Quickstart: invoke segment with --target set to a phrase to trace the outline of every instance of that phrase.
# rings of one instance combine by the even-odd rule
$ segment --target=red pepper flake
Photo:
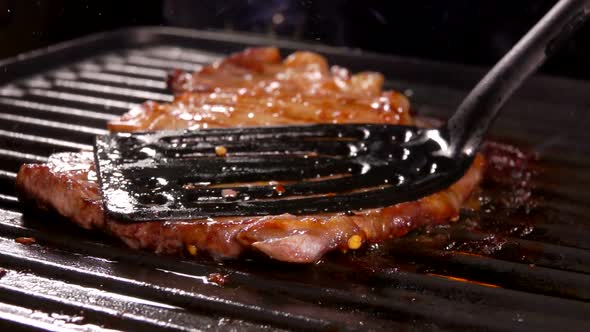
[[[208,280],[209,282],[214,283],[220,286],[224,286],[227,281],[227,275],[224,275],[220,273],[212,273],[208,275]]]
[[[274,190],[280,195],[282,195],[286,190],[284,186],[281,184],[279,183],[275,185]]]
[[[36,239],[31,237],[19,237],[15,239],[16,242],[22,244],[26,245],[30,245],[36,243]]]
[[[273,190],[278,193],[279,196],[283,194],[286,190],[284,186],[278,182],[276,181],[269,181],[267,185],[272,186]]]
[[[7,270],[0,268],[0,278],[4,277],[8,272]]]

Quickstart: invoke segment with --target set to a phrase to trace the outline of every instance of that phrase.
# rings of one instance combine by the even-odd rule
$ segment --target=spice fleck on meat
[[[279,194],[277,195],[282,195],[285,191],[286,190],[284,186],[281,184],[277,184],[274,189],[275,189],[275,191]]]
[[[216,146],[215,148],[215,152],[217,156],[222,157],[226,156],[227,152],[227,148],[224,146]]]
[[[15,239],[16,242],[22,244],[26,245],[30,245],[36,243],[36,239],[31,237],[19,237]]]
[[[192,256],[196,256],[198,252],[198,250],[196,246],[191,244],[189,245],[187,245],[186,248],[190,255],[191,254]]]
[[[359,249],[362,244],[362,240],[361,236],[357,235],[354,235],[349,238],[347,243],[349,248],[353,250]]]

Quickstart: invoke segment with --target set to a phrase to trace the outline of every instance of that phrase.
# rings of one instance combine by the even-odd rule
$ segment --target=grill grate
[[[452,227],[433,229],[428,235],[416,234],[352,255],[332,255],[316,265],[296,266],[254,259],[221,265],[208,261],[187,261],[130,250],[105,236],[81,230],[55,216],[29,214],[25,218],[14,194],[14,179],[22,162],[44,162],[52,152],[91,149],[95,135],[106,133],[105,123],[145,100],[171,101],[165,85],[166,72],[173,69],[195,70],[230,51],[265,42],[252,37],[162,29],[141,29],[92,37],[4,65],[11,77],[0,90],[0,265],[3,275],[0,279],[0,324],[19,329],[67,331],[122,330],[274,330],[278,328],[324,330],[389,330],[396,329],[429,330],[481,329],[494,330],[588,330],[590,326],[590,275],[590,217],[587,167],[590,161],[583,153],[590,150],[586,131],[577,131],[587,100],[588,84],[538,77],[508,107],[494,132],[538,151],[543,176],[533,178],[537,203],[528,214],[510,207],[511,202],[495,205],[493,210],[472,214],[465,212],[461,221]],[[328,54],[332,62],[358,69],[374,68],[397,80],[387,82],[390,87],[413,89],[413,104],[426,115],[447,115],[480,73],[473,69],[351,53],[323,47],[276,42],[286,48],[316,48]],[[503,202],[514,188],[502,183],[485,192],[484,198]],[[533,89],[549,90],[559,86],[570,87],[563,97],[531,98]],[[227,283],[222,287],[208,280],[212,273],[226,275]],[[551,136],[555,126],[574,129],[566,135]],[[37,243],[25,245],[14,242],[17,237],[34,237]],[[545,111],[561,107],[561,115]],[[445,75],[451,82],[443,85]]]

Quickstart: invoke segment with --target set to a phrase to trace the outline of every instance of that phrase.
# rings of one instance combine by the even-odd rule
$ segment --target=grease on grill
[[[469,275],[446,264],[445,259],[463,255],[484,259],[488,257],[521,261],[527,253],[526,249],[517,244],[507,246],[507,238],[522,237],[531,232],[538,220],[534,217],[541,212],[534,209],[535,205],[531,193],[533,189],[531,181],[519,181],[523,179],[531,179],[536,171],[534,158],[512,146],[498,143],[487,143],[483,150],[489,161],[484,174],[484,182],[481,189],[473,193],[471,198],[461,211],[461,218],[455,223],[447,225],[429,226],[412,232],[406,236],[360,247],[353,251],[349,248],[343,248],[343,252],[356,252],[350,255],[331,255],[330,259],[348,266],[354,275],[341,278],[358,278],[376,273],[398,275],[400,271],[420,273],[436,276],[450,280],[494,288],[510,286],[510,280],[480,280],[480,276]],[[511,257],[512,248],[517,249]],[[322,263],[332,266],[333,262]],[[352,211],[347,215],[355,215]]]
[[[227,275],[226,275],[219,273],[211,273],[210,275],[209,273],[207,280],[212,283],[216,284],[220,286],[224,286],[228,280],[227,279]]]
[[[427,273],[427,275],[443,278],[454,281],[464,282],[466,283],[470,283],[481,286],[493,288],[501,288],[500,286],[493,284],[481,282],[464,278],[458,277],[439,274],[433,273]]]
[[[532,198],[532,180],[537,171],[532,166],[536,158],[535,154],[527,153],[513,146],[496,142],[487,142],[483,145],[482,149],[486,157],[488,166],[485,173],[484,181],[491,182],[507,187],[508,195],[501,196],[494,202],[503,204],[506,208],[515,209],[521,208],[529,211],[535,207],[537,202]]]

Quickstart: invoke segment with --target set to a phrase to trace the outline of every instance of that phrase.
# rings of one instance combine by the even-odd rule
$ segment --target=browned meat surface
[[[410,124],[409,102],[403,95],[393,91],[381,92],[383,78],[381,74],[368,72],[350,75],[346,69],[335,67],[329,68],[324,58],[314,53],[306,52],[296,52],[282,61],[276,49],[272,48],[250,49],[234,55],[192,74],[177,72],[170,81],[177,94],[175,101],[169,104],[160,104],[149,102],[125,114],[119,119],[108,123],[111,131],[127,131],[248,126],[255,126],[318,123],[377,123]]]
[[[282,215],[259,217],[237,217],[213,218],[180,222],[149,222],[126,224],[104,218],[103,210],[91,153],[62,153],[53,155],[47,164],[33,164],[21,166],[16,183],[24,200],[33,200],[42,207],[52,208],[86,229],[102,229],[120,238],[133,248],[143,248],[169,254],[206,252],[216,257],[235,257],[251,247],[275,259],[290,262],[314,262],[329,250],[338,249],[346,250],[357,249],[365,242],[376,242],[389,238],[402,236],[420,226],[444,223],[457,217],[461,205],[481,180],[483,158],[479,157],[465,176],[448,189],[416,201],[403,203],[394,206],[357,212],[353,217],[342,213],[305,216]]]
[[[131,247],[148,249],[160,253],[174,254],[185,253],[195,255],[205,252],[215,257],[236,257],[245,251],[254,249],[278,260],[303,263],[316,261],[327,251],[338,249],[345,251],[357,249],[367,242],[377,242],[389,238],[403,236],[416,227],[449,222],[458,216],[460,207],[481,180],[484,162],[480,155],[465,176],[449,188],[419,200],[382,208],[362,211],[353,215],[339,214],[326,214],[299,216],[283,215],[256,217],[235,217],[213,218],[175,222],[147,222],[126,224],[105,218],[91,153],[64,153],[53,155],[47,164],[22,165],[17,178],[17,187],[23,200],[31,201],[42,207],[53,209],[85,228],[104,230],[120,238]],[[411,123],[408,101],[397,92],[381,92],[382,75],[374,73],[350,74],[342,68],[329,69],[324,59],[315,53],[297,52],[282,61],[275,48],[246,50],[193,74],[176,73],[170,83],[179,95],[173,103],[161,105],[149,102],[108,125],[110,129],[116,131],[154,130],[174,128],[194,128],[311,123]]]

